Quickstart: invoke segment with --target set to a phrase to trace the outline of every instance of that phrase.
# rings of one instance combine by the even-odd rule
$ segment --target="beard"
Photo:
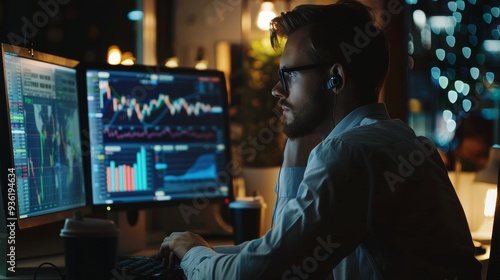
[[[283,130],[286,136],[292,139],[300,137],[311,134],[315,131],[316,127],[321,123],[329,116],[331,116],[331,111],[329,107],[330,103],[327,98],[328,94],[323,91],[317,91],[317,93],[308,100],[300,110],[300,112],[296,112],[294,107],[291,107],[289,103],[288,105],[295,113],[293,122],[288,123],[284,123]]]

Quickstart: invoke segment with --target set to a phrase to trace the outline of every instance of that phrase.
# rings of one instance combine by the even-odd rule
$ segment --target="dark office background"
[[[128,51],[135,53],[137,23],[129,20],[126,14],[136,8],[136,0],[42,0],[38,1],[30,0],[2,0],[0,4],[0,18],[1,42],[26,47],[32,47],[37,50],[85,62],[106,62],[107,48],[111,45],[119,45],[123,52]],[[156,1],[157,31],[157,50],[164,50],[169,49],[172,43],[172,12],[173,0]],[[159,61],[166,59],[167,52],[163,51],[157,55]]]

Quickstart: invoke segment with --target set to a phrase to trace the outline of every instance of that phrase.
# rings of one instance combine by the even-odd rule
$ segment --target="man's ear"
[[[332,90],[334,94],[338,94],[342,89],[345,83],[345,73],[344,68],[341,64],[337,63],[336,63],[330,68],[329,72],[331,76],[327,83],[327,88],[328,90]]]

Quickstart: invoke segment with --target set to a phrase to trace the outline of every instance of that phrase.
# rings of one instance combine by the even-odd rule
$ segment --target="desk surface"
[[[33,279],[37,269],[42,263],[49,263],[54,265],[55,267],[48,264],[43,264],[37,274],[37,279],[43,279],[41,280],[50,279],[52,280],[57,279],[63,279],[59,276],[58,269],[64,276],[65,272],[64,267],[65,267],[64,254],[57,254],[55,255],[50,255],[46,256],[20,260],[16,264],[16,271],[14,275],[8,277],[0,276],[0,279],[31,280]],[[152,244],[143,249],[135,252],[124,254],[119,254],[118,258],[125,258],[135,256],[150,256],[156,254],[160,245],[161,244]],[[225,237],[220,238],[207,238],[207,240],[212,246],[225,245],[230,245],[234,244],[232,239]]]
[[[44,263],[51,263],[64,274],[64,255],[58,254],[59,255],[54,255],[37,258],[21,260],[18,263],[16,269],[16,275],[12,277],[8,277],[0,276],[0,279],[32,280],[37,267]],[[59,275],[55,268],[49,265],[43,265],[37,276],[37,279],[59,279]],[[149,256],[153,255],[157,252],[159,245],[155,246],[150,246],[142,250],[125,255],[119,256],[121,258],[135,256]],[[233,241],[226,238],[216,238],[207,240],[212,246],[224,245],[232,245]],[[487,253],[475,256],[483,265],[483,271],[487,266],[490,251],[490,245],[484,245]]]

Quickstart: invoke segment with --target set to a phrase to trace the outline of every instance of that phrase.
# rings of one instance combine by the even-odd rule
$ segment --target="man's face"
[[[328,78],[328,65],[302,70],[283,73],[283,79],[286,84],[287,91],[285,92],[281,83],[277,83],[272,92],[273,96],[279,98],[278,103],[283,110],[283,114],[281,118],[284,124],[284,132],[290,138],[294,138],[313,133],[320,123],[324,122],[328,117],[332,117],[331,105],[330,101],[332,93],[326,92],[321,85],[326,82]],[[306,26],[294,32],[288,37],[280,62],[280,69],[299,67],[314,64],[306,54],[306,50],[309,45],[310,26]]]

